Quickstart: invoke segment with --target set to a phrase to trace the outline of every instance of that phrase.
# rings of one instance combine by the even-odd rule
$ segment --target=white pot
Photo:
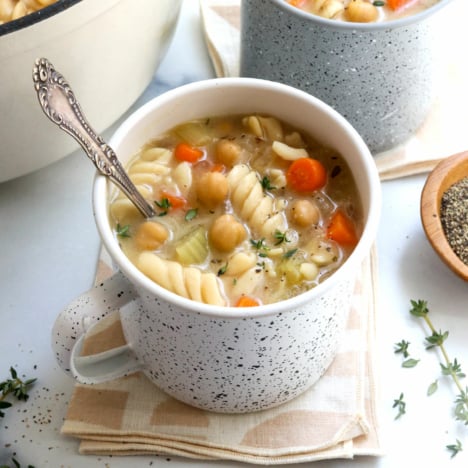
[[[35,60],[40,57],[46,57],[60,70],[72,86],[89,120],[100,134],[121,116],[141,94],[149,83],[168,46],[175,28],[182,0],[98,0],[59,0],[57,3],[23,18],[0,26],[0,140],[2,148],[0,159],[0,182],[5,181],[41,168],[69,154],[78,148],[77,144],[45,118],[38,104],[32,83],[32,70]]]

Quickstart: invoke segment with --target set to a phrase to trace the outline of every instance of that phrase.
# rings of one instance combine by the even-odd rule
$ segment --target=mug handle
[[[88,331],[102,319],[134,300],[138,296],[133,286],[123,274],[119,271],[103,282],[81,295],[64,308],[55,321],[52,331],[52,346],[57,362],[62,369],[81,383],[88,384],[95,384],[123,376],[141,369],[142,367],[128,344],[99,353],[88,356],[80,356],[84,340]]]

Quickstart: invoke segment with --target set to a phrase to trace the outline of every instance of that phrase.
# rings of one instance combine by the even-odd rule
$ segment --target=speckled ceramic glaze
[[[108,198],[113,189],[102,175],[96,178],[94,189],[94,209],[97,226],[106,249],[119,267],[120,273],[75,301],[61,313],[53,332],[54,349],[63,368],[71,369],[76,378],[85,383],[97,382],[124,374],[139,368],[161,389],[183,402],[205,409],[222,412],[244,412],[265,409],[282,403],[300,394],[318,380],[334,358],[345,326],[357,272],[374,239],[380,207],[380,186],[373,159],[365,144],[349,123],[329,107],[306,93],[281,84],[255,79],[228,78],[198,82],[176,89],[156,98],[138,111],[123,124],[110,143],[124,163],[148,140],[179,123],[192,119],[225,114],[260,113],[273,115],[314,135],[325,145],[335,147],[346,159],[356,179],[362,201],[365,225],[363,234],[355,250],[340,269],[315,289],[279,303],[243,309],[206,305],[180,297],[162,288],[138,271],[122,252],[108,222]],[[111,355],[106,354],[81,360],[78,356],[83,333],[92,323],[116,308],[120,308],[121,321],[128,345]]]
[[[433,40],[437,39],[433,23],[438,15],[431,15],[451,0],[442,0],[432,8],[420,14],[394,21],[369,24],[341,22],[322,18],[302,11],[287,4],[286,0],[242,0],[241,76],[263,78],[285,83],[306,91],[327,103],[347,118],[361,135],[373,153],[389,149],[408,139],[424,121],[432,103],[434,91],[434,69],[435,63]]]

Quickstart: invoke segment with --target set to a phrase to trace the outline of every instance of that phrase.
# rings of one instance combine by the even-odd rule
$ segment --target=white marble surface
[[[57,368],[50,346],[50,331],[55,318],[62,307],[91,286],[99,250],[99,241],[91,210],[91,189],[94,169],[83,153],[78,152],[40,171],[0,185],[0,318],[0,380],[7,377],[10,364],[22,374],[38,379],[28,402],[11,408],[0,422],[0,462],[11,464],[13,453],[23,466],[48,467],[117,467],[171,466],[175,468],[232,467],[240,465],[228,462],[199,462],[171,457],[136,457],[128,458],[79,456],[77,441],[61,436],[59,432],[74,383]],[[429,399],[425,394],[428,385],[439,376],[439,354],[423,350],[425,330],[408,312],[410,299],[427,299],[436,328],[450,331],[447,347],[451,356],[458,358],[468,371],[468,293],[467,284],[450,272],[432,250],[424,236],[419,217],[419,199],[425,176],[419,176],[383,183],[383,215],[377,242],[379,257],[381,305],[378,312],[378,343],[380,378],[381,431],[386,454],[382,457],[361,457],[351,461],[336,460],[317,462],[315,466],[332,468],[352,466],[374,468],[413,467],[468,467],[468,428],[454,421],[452,412],[456,389],[447,379],[439,378],[439,391]],[[213,71],[204,46],[196,0],[186,0],[173,43],[153,82],[136,105],[165,90],[184,83],[212,77]],[[401,369],[401,359],[393,353],[394,343],[404,339],[410,342],[411,355],[422,360],[415,369]],[[392,404],[402,391],[405,395],[407,413],[395,422]],[[452,459],[445,447],[458,439],[464,443],[465,450]]]

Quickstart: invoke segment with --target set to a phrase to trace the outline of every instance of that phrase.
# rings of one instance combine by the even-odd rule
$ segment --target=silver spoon
[[[33,80],[41,108],[49,118],[53,122],[77,141],[94,164],[100,173],[106,176],[121,189],[145,217],[149,218],[155,215],[154,208],[144,199],[128,176],[113,150],[92,128],[87,121],[84,115],[71,87],[60,73],[54,69],[53,65],[45,58],[36,59],[33,71]]]

